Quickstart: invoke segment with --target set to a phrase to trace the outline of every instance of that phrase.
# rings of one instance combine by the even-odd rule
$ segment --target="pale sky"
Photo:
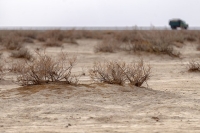
[[[169,19],[176,18],[180,18],[186,21],[191,27],[200,26],[200,19],[199,15],[200,11],[200,0],[0,0],[0,26],[32,26],[30,27],[39,26],[56,26],[61,27],[66,26],[66,27],[70,26],[75,27],[79,26],[83,27],[90,26],[133,26],[168,26]]]

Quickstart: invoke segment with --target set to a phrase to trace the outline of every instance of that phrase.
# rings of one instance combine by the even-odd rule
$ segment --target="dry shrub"
[[[123,44],[121,47],[121,49],[127,51],[140,52],[147,52],[157,54],[167,54],[171,56],[178,57],[179,57],[180,54],[181,53],[175,50],[174,51],[173,45],[174,45],[172,40],[171,39],[168,35],[168,32],[160,31],[147,31],[149,32],[137,35],[139,37],[131,39],[132,40],[127,43]]]
[[[145,65],[142,59],[139,62],[135,63],[127,64],[124,62],[118,62],[108,61],[103,63],[97,62],[95,62],[93,67],[89,72],[91,79],[97,82],[102,82],[112,84],[117,84],[122,85],[126,83],[127,82],[131,84],[131,85],[140,86],[149,79],[151,70],[151,68],[149,65]]]
[[[73,44],[77,44],[79,43],[75,40],[78,38],[82,38],[82,35],[79,35],[82,33],[73,29],[72,30],[68,30],[64,32],[64,38],[65,36],[64,42]]]
[[[26,37],[24,38],[35,39],[37,38],[37,35],[39,31],[33,30],[26,30],[22,31],[18,31],[21,32],[21,36]]]
[[[125,78],[125,70],[124,72],[125,63],[123,62],[106,62],[102,63],[98,62],[95,62],[93,68],[89,73],[91,78],[95,81],[104,82],[104,83],[113,84],[117,84],[121,85],[125,83],[126,79]]]
[[[29,60],[33,57],[32,56],[27,48],[21,47],[23,48],[21,48],[18,50],[12,51],[11,56],[15,58],[23,58]]]
[[[128,64],[126,68],[125,73],[127,79],[130,83],[131,84],[136,86],[140,86],[150,78],[151,69],[150,65],[145,65],[143,60],[141,59],[140,61],[136,63]]]
[[[42,33],[38,34],[36,39],[41,42],[45,42],[47,39],[47,38],[44,32],[40,32]]]
[[[1,44],[7,48],[7,49],[12,50],[16,50],[21,48],[22,46],[22,37],[20,37],[13,33],[10,33],[6,36],[4,36],[1,42]]]
[[[76,57],[69,58],[67,54],[63,53],[57,58],[54,58],[45,54],[42,54],[38,53],[38,58],[32,59],[34,60],[30,62],[26,62],[23,67],[23,69],[17,69],[20,71],[17,78],[19,83],[22,85],[32,85],[46,83],[50,82],[63,81],[68,84],[76,83],[77,85],[77,81],[76,77],[71,75],[72,68],[74,67],[76,59]]]
[[[70,34],[68,32],[68,35],[70,35],[72,38],[72,36],[77,39],[103,39],[103,38],[106,33],[105,32],[107,31],[99,30],[86,30],[82,29],[84,30],[68,30],[72,33],[74,34]],[[69,38],[69,36],[68,36],[65,37]]]
[[[46,30],[48,31],[41,32],[37,35],[37,39],[42,42],[44,42],[48,40],[62,41],[64,38],[64,33],[60,30]]]
[[[53,38],[49,39],[48,39],[46,43],[43,45],[50,47],[61,47],[62,45],[62,43],[60,41],[56,40]]]
[[[95,46],[94,51],[97,52],[110,52],[110,53],[114,52],[118,49],[119,45],[119,43],[115,38],[109,37],[105,37],[102,42],[99,43]]]
[[[188,65],[187,63],[188,71],[192,72],[196,71],[200,71],[200,63],[197,61],[191,60],[189,63]]]

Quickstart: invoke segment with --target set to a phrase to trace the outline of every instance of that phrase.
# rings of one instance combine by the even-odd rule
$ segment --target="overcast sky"
[[[79,26],[134,26],[168,26],[169,19],[174,18],[180,18],[184,20],[191,26],[200,26],[200,19],[199,15],[200,11],[200,0],[0,0],[0,26],[56,26],[60,27],[65,26],[70,26],[74,27]]]

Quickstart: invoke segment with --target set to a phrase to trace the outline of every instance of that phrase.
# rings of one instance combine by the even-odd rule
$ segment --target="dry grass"
[[[75,76],[73,75],[71,75],[72,68],[74,67],[76,59],[76,57],[69,58],[67,54],[63,53],[60,56],[59,54],[59,58],[55,58],[48,56],[45,54],[38,53],[38,57],[33,59],[34,60],[30,62],[26,62],[23,67],[23,69],[16,69],[20,72],[18,72],[18,78],[17,76],[18,82],[22,85],[33,85],[46,83],[51,82],[63,81],[68,84],[76,83],[77,85],[77,80]]]
[[[188,70],[188,71],[193,72],[195,71],[200,72],[200,62],[192,60],[187,64]]]
[[[110,84],[117,84],[122,85],[128,82],[129,83],[132,85],[139,86],[139,87],[145,82],[149,79],[151,71],[150,72],[151,68],[149,65],[145,65],[142,59],[140,61],[136,63],[126,64],[125,62],[121,62],[107,61],[103,63],[97,62],[95,62],[93,67],[89,72],[91,79],[95,81],[96,82],[102,82]]]

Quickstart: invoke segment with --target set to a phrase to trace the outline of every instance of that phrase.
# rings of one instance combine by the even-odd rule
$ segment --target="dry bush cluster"
[[[91,79],[97,82],[102,82],[110,84],[117,84],[122,85],[128,82],[129,83],[132,85],[139,86],[139,87],[150,78],[151,68],[149,65],[145,65],[143,61],[143,60],[138,61],[140,62],[127,64],[125,62],[121,62],[107,61],[103,63],[97,62],[95,62],[93,67],[89,72]]]
[[[117,50],[136,52],[146,52],[158,54],[167,54],[171,56],[176,56],[177,58],[180,54],[179,52],[174,49],[175,44],[178,43],[184,43],[184,37],[176,32],[168,31],[140,31],[134,30],[136,31],[119,31],[115,33],[110,33],[111,35],[105,40],[104,40],[95,47],[95,52],[113,52]],[[112,40],[114,39],[115,41]]]
[[[15,33],[9,32],[7,33],[9,34],[2,35],[2,38],[1,45],[5,47],[10,50],[17,50],[21,48],[22,46],[22,38],[21,37],[16,35]]]
[[[37,39],[40,41],[44,42],[48,40],[49,39],[55,40],[58,41],[62,41],[64,38],[63,32],[60,30],[49,30],[45,31],[41,31],[37,36]]]
[[[177,57],[181,54],[173,48],[178,45],[177,43],[183,44],[188,41],[195,43],[200,44],[200,31],[178,30],[179,31],[169,30],[154,30],[156,29],[148,30],[140,30],[136,28],[132,30],[78,30],[70,29],[72,30],[47,30],[43,31],[31,30],[4,30],[0,31],[0,44],[10,50],[18,50],[22,48],[24,43],[32,43],[35,41],[40,41],[46,46],[50,46],[50,47],[54,46],[59,47],[64,43],[68,43],[77,44],[77,39],[83,39],[87,38],[92,39],[99,39],[103,41],[94,48],[95,52],[114,52],[118,50],[126,51],[131,52],[147,52],[157,54],[167,54],[171,56],[175,56]],[[196,48],[199,49],[199,46]]]
[[[7,49],[12,50],[17,50],[21,48],[22,46],[22,44],[27,43],[33,43],[34,41],[35,38],[36,40],[36,35],[38,34],[37,31],[29,31],[23,30],[25,31],[11,30],[1,30],[0,33],[0,45],[5,46]]]
[[[22,85],[30,85],[41,84],[51,82],[63,81],[68,84],[77,84],[78,82],[78,78],[75,76],[71,74],[72,69],[74,66],[76,61],[76,57],[71,57],[71,58],[65,53],[61,53],[63,54],[59,55],[59,58],[54,58],[49,56],[45,54],[38,53],[38,57],[33,59],[31,62],[26,61],[23,66],[17,63],[16,68],[12,68],[18,73],[17,81]]]
[[[198,61],[191,60],[187,65],[188,69],[188,71],[194,72],[195,71],[196,71],[200,72],[200,62]]]
[[[75,35],[73,34],[73,30],[64,31],[58,30],[46,30],[48,31],[44,31],[39,34],[38,35],[37,39],[42,42],[46,42],[45,44],[46,46],[50,46],[50,47],[54,46],[59,47],[57,46],[62,46],[62,44],[63,42],[68,43],[77,44],[77,42],[75,38]]]

